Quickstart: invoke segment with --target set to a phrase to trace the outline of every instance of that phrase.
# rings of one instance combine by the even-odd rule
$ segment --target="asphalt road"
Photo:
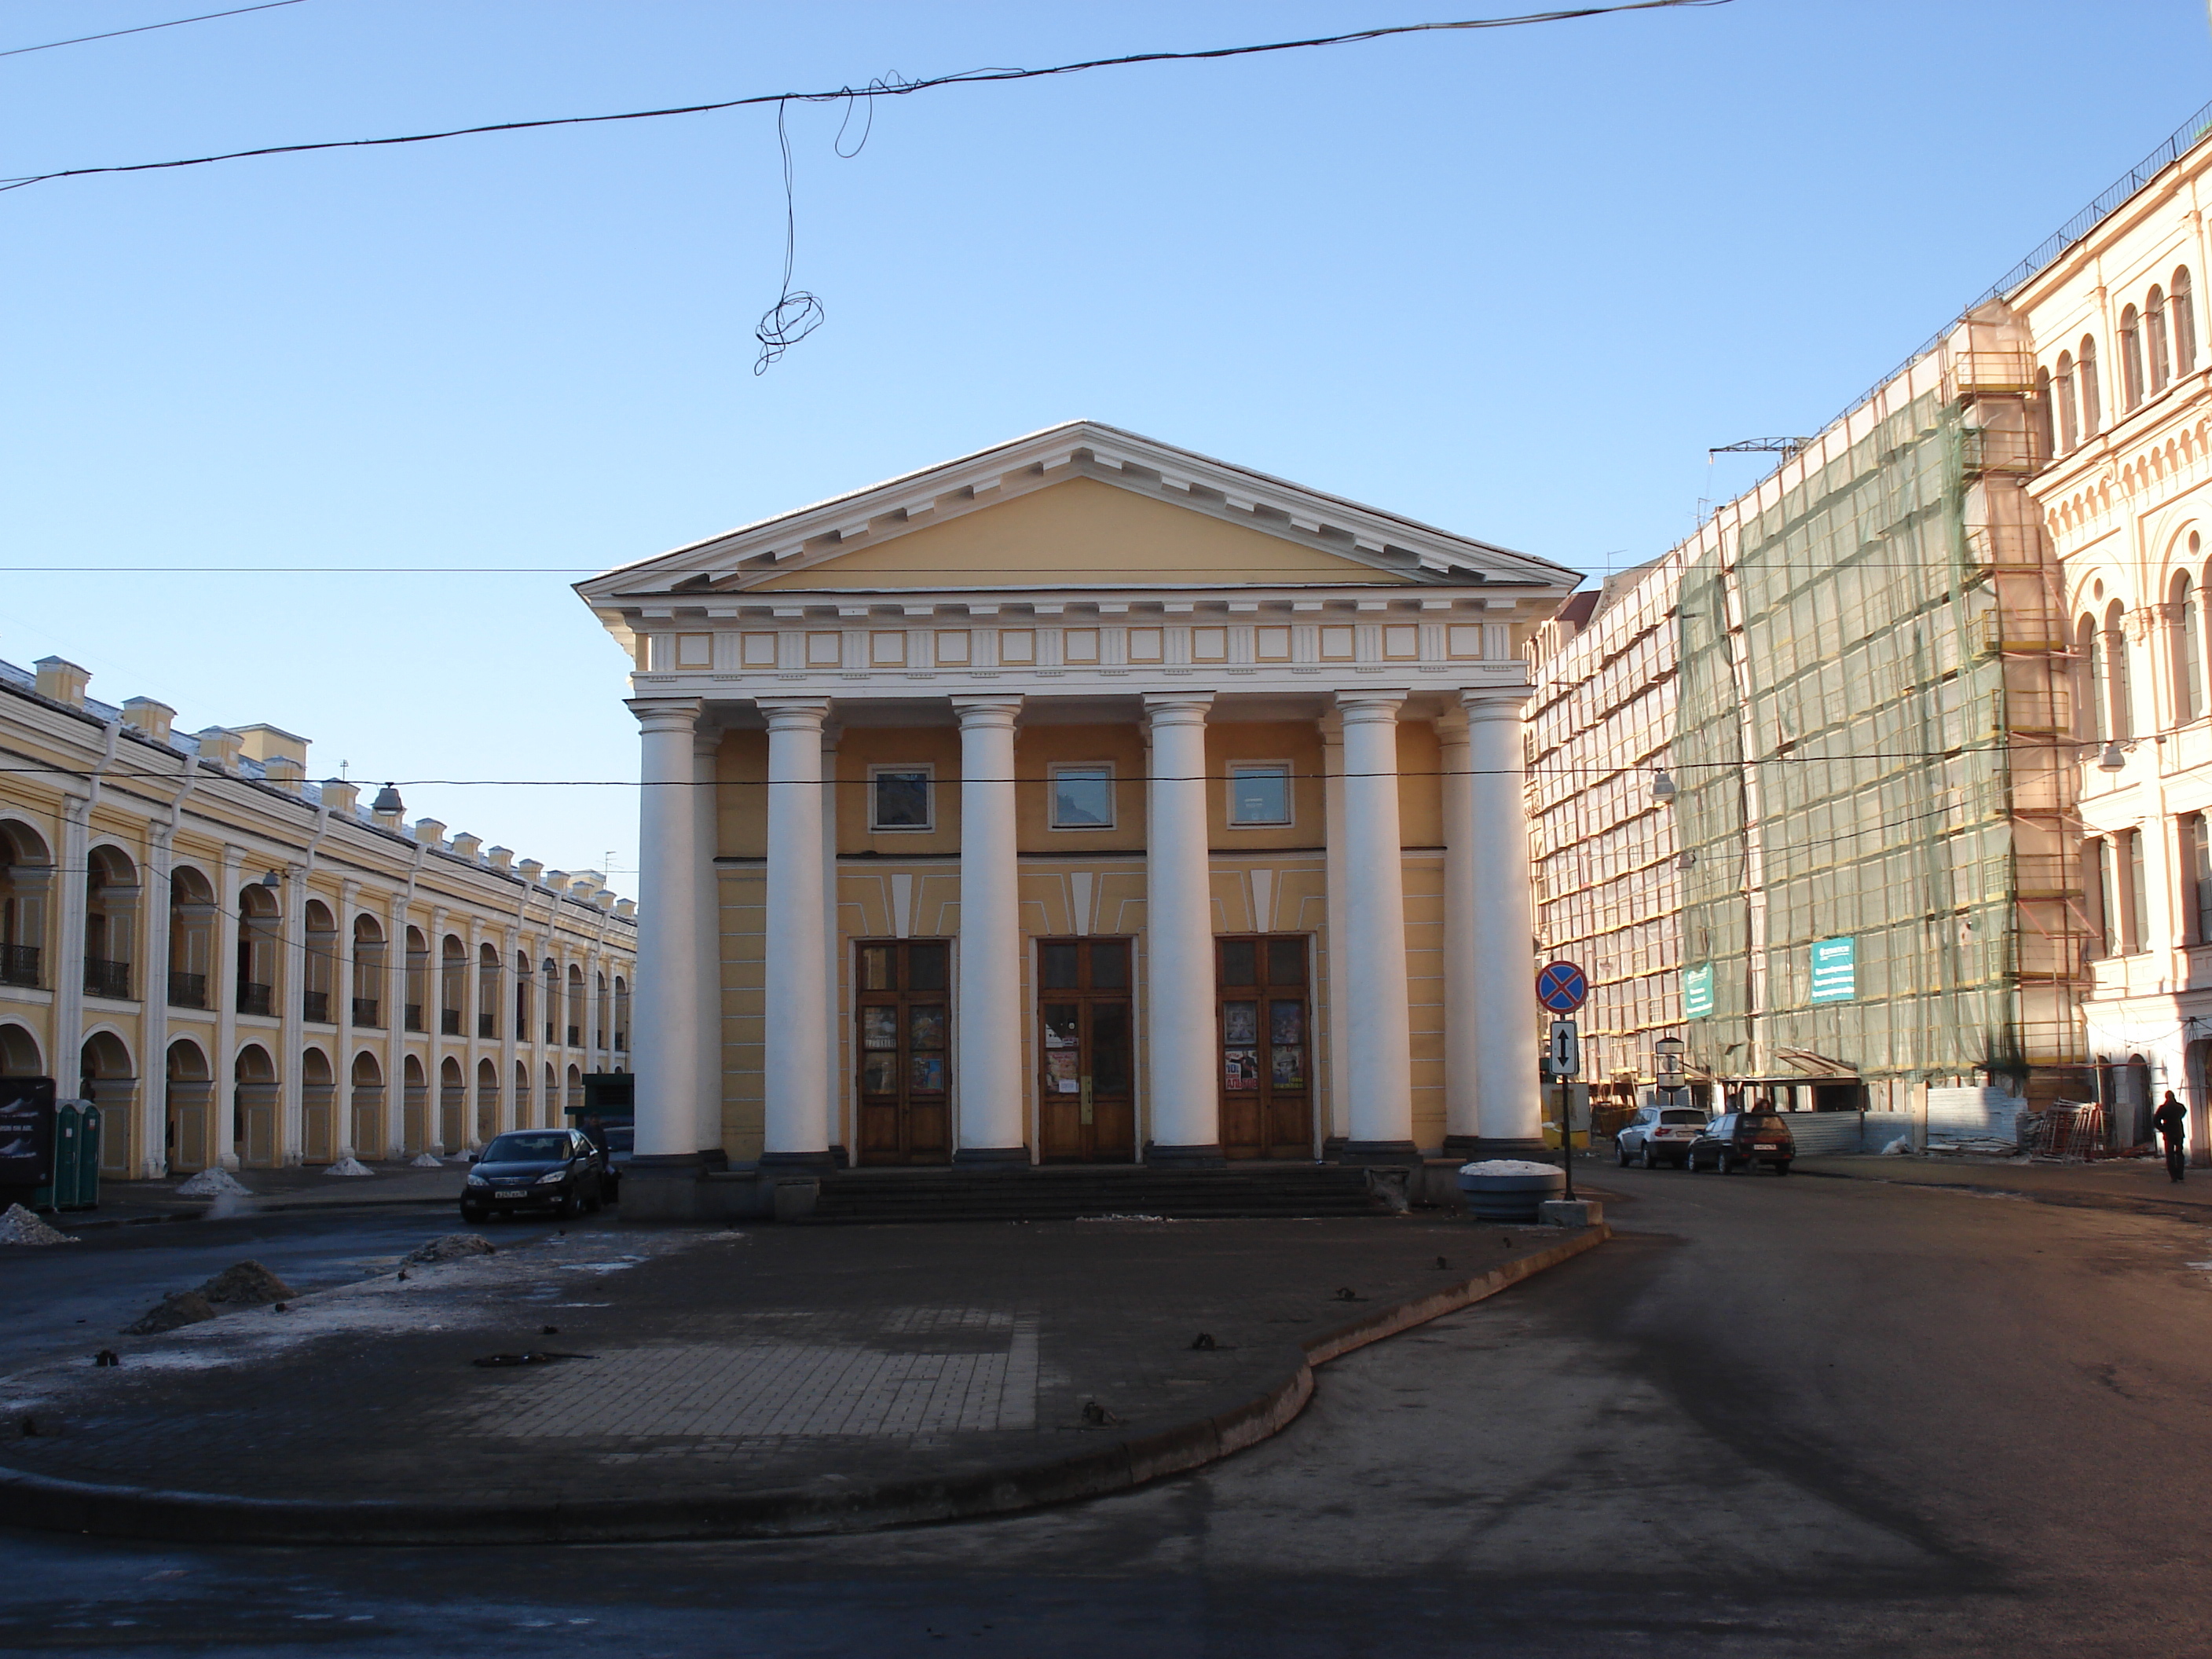
[[[2200,1403],[2212,1397],[2212,1243],[2201,1225],[1858,1182],[1605,1170],[1619,1238],[1524,1288],[1325,1368],[1310,1411],[1280,1437],[1205,1473],[1114,1498],[1008,1520],[793,1543],[532,1550],[187,1550],[0,1534],[0,1651],[886,1656],[1403,1656],[2187,1655],[2212,1652],[2204,1498],[2212,1474]]]

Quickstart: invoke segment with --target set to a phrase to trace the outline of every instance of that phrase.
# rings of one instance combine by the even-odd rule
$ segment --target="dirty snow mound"
[[[1558,1175],[1561,1173],[1559,1166],[1552,1164],[1514,1159],[1492,1159],[1466,1164],[1459,1168],[1457,1174],[1476,1176],[1522,1176]]]
[[[216,1197],[248,1194],[251,1190],[219,1167],[210,1167],[190,1177],[176,1188],[176,1195],[189,1197]]]
[[[10,1205],[3,1215],[0,1215],[0,1244],[41,1246],[80,1243],[81,1239],[57,1230],[19,1203]]]
[[[156,1334],[216,1318],[216,1312],[207,1297],[196,1290],[167,1293],[158,1305],[123,1330],[124,1334]]]
[[[1899,1137],[1891,1140],[1881,1148],[1881,1154],[1885,1156],[1909,1156],[1912,1150],[1910,1139],[1905,1137]]]
[[[439,1169],[444,1167],[443,1162],[436,1154],[425,1151],[410,1160],[409,1167],[429,1169]]]
[[[375,1172],[353,1157],[349,1155],[325,1167],[323,1172],[325,1176],[372,1176]]]
[[[495,1246],[477,1234],[456,1233],[432,1241],[411,1252],[403,1259],[410,1264],[432,1264],[495,1253]]]
[[[280,1278],[260,1263],[248,1260],[228,1267],[205,1282],[198,1291],[210,1304],[252,1306],[292,1299],[296,1293]]]

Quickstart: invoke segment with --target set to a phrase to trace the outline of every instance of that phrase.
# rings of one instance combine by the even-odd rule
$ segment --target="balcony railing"
[[[421,1033],[425,1030],[422,1006],[418,1002],[404,1005],[404,1030]]]
[[[496,1036],[495,1015],[480,1012],[477,1018],[477,1034],[479,1038],[488,1039]]]
[[[581,1027],[571,1024],[566,1028],[567,1047],[581,1047]]]
[[[205,1010],[208,1006],[207,990],[207,975],[173,969],[168,975],[168,1001],[170,1006]]]
[[[441,1012],[441,1031],[443,1036],[460,1036],[462,1014],[460,1010],[453,1008],[442,1008]]]
[[[131,976],[129,963],[87,957],[84,963],[84,988],[87,995],[115,1000],[128,1000],[131,995]]]
[[[331,997],[327,992],[309,990],[302,992],[302,1018],[310,1023],[329,1023],[331,1015]]]
[[[237,987],[237,1012],[265,1016],[273,1013],[273,986],[242,981]]]
[[[351,998],[351,1019],[356,1026],[377,1029],[381,1026],[380,1001],[376,998]]]
[[[36,988],[40,985],[40,947],[35,945],[9,944],[0,946],[0,983],[20,987]]]

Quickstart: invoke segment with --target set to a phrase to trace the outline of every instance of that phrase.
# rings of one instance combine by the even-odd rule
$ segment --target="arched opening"
[[[529,1066],[519,1059],[514,1065],[514,1096],[513,1109],[516,1127],[535,1127],[532,1114],[532,1104]]]
[[[442,1155],[450,1155],[462,1149],[465,1143],[466,1099],[465,1084],[459,1060],[449,1055],[441,1061],[440,1071],[441,1088],[437,1151]]]
[[[477,1108],[474,1145],[480,1146],[496,1138],[500,1131],[500,1086],[498,1069],[495,1062],[488,1058],[478,1060],[477,1080]]]
[[[389,1143],[385,1121],[385,1085],[381,1066],[373,1052],[363,1050],[356,1055],[350,1069],[349,1145],[343,1149],[357,1158],[379,1158],[386,1156]]]
[[[2052,377],[2049,368],[2038,368],[2031,404],[2034,450],[2032,459],[2033,465],[2039,466],[2051,459],[2056,450]]]
[[[280,972],[281,918],[276,890],[258,881],[241,889],[238,896],[239,927],[237,947],[236,1012],[246,1014],[267,1016],[274,1013]]]
[[[2202,622],[2197,589],[2188,572],[2177,572],[2172,579],[2169,592],[2169,649],[2174,686],[2175,716],[2179,724],[2195,721],[2205,713],[2205,684]]]
[[[566,1082],[565,1121],[572,1124],[580,1124],[585,1103],[581,1070],[578,1066],[572,1064],[567,1067]]]
[[[0,984],[33,988],[42,985],[47,901],[52,876],[52,860],[44,839],[27,824],[18,822],[0,823]]]
[[[606,1050],[610,1042],[611,1009],[607,975],[603,972],[596,975],[593,1002],[592,1046],[595,1052]]]
[[[23,1025],[0,1023],[0,1076],[13,1078],[33,1078],[46,1076],[40,1046],[35,1035]]]
[[[302,1003],[302,1018],[308,1023],[329,1024],[332,1022],[338,965],[338,946],[336,921],[331,909],[320,900],[310,899],[304,907],[303,920],[304,946]]]
[[[447,1036],[461,1036],[466,988],[466,952],[459,937],[449,934],[443,939],[440,991],[440,1033]],[[447,1142],[449,1151],[454,1143]]]
[[[481,1039],[496,1038],[499,1008],[503,1000],[500,990],[501,966],[499,952],[492,944],[483,943],[479,949],[477,1035]]]
[[[424,1067],[419,1056],[408,1054],[403,1062],[401,1152],[404,1157],[416,1158],[431,1147],[428,1083]]]
[[[567,1047],[576,1048],[583,1046],[583,1025],[586,1016],[584,1003],[584,980],[580,966],[571,962],[567,969],[567,984],[568,994],[565,1018],[565,1040]]]
[[[410,925],[406,929],[405,998],[404,1006],[404,1030],[414,1032],[426,1031],[425,1012],[428,1000],[429,954],[427,940],[420,930]]]
[[[550,1047],[558,1042],[557,1028],[560,1014],[560,981],[558,969],[554,960],[547,957],[541,964],[544,1043]]]
[[[2131,304],[2124,307],[2119,324],[2122,391],[2124,407],[2131,410],[2142,403],[2144,393],[2143,359],[2141,322],[2136,307]]]
[[[210,981],[216,945],[217,911],[212,886],[203,872],[191,866],[178,866],[170,877],[170,939],[167,995],[171,1006],[211,1010]]]
[[[2074,678],[2075,737],[2086,740],[2106,741],[2109,737],[2102,635],[2093,616],[2084,615],[2078,619],[2075,630]]]
[[[555,1068],[550,1062],[543,1066],[543,1088],[541,1112],[545,1127],[558,1127],[561,1116],[558,1084]]]
[[[2070,352],[2062,352],[2058,360],[2057,386],[2059,447],[2061,453],[2069,452],[2079,445],[2081,436],[2075,360]]]
[[[81,1049],[79,1097],[91,1101],[100,1111],[100,1168],[103,1174],[125,1179],[133,1169],[132,1147],[137,1089],[136,1068],[127,1048],[117,1035],[101,1030],[87,1038]]]
[[[529,1042],[532,1033],[532,978],[530,962],[526,953],[518,953],[515,964],[516,981],[514,1018],[514,1031],[518,1042]]]
[[[86,995],[112,1000],[130,1000],[133,994],[132,973],[141,886],[136,865],[120,848],[103,844],[89,849],[86,875],[86,925],[83,981]]]
[[[613,1049],[618,1053],[627,1054],[630,1006],[630,994],[628,980],[618,974],[614,981],[614,1014]]]
[[[350,1013],[352,1024],[363,1028],[382,1029],[382,1001],[388,964],[387,946],[383,929],[374,917],[363,913],[356,917],[353,926],[353,949]]]
[[[190,1174],[209,1167],[215,1160],[213,1146],[214,1084],[207,1057],[198,1045],[187,1038],[171,1042],[165,1058],[164,1081],[165,1163],[168,1174]]]
[[[268,1052],[258,1044],[249,1044],[240,1051],[234,1066],[232,1133],[241,1164],[256,1168],[275,1167],[279,1160],[277,1082],[276,1067]]]
[[[326,1164],[336,1160],[339,1129],[336,1102],[335,1075],[328,1056],[319,1048],[307,1048],[301,1059],[302,1160],[309,1164]]]
[[[2095,436],[2101,428],[2101,400],[2097,365],[2096,343],[2094,336],[2085,335],[2080,343],[2077,366],[2081,395],[2082,435],[2084,440]]]
[[[2197,353],[2197,332],[2194,319],[2191,276],[2187,267],[2178,267],[2172,275],[2167,301],[2174,357],[2178,373],[2187,374],[2194,369]]]
[[[2171,381],[2172,373],[2166,295],[2160,287],[2154,285],[2148,293],[2144,313],[2144,329],[2146,337],[2149,389],[2153,394],[2162,392]]]
[[[2103,640],[2110,707],[2108,732],[2112,738],[2124,741],[2134,736],[2131,669],[2125,633],[2125,607],[2117,598],[2106,608]]]

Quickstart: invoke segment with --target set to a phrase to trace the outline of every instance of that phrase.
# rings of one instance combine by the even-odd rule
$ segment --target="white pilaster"
[[[137,965],[142,1012],[142,1051],[137,1060],[139,1085],[137,1100],[138,1127],[135,1140],[138,1158],[131,1173],[140,1179],[158,1178],[166,1169],[167,1099],[167,1055],[169,1036],[168,976],[172,948],[172,886],[174,825],[156,823],[151,832],[148,874],[144,884],[147,912],[144,952]]]
[[[1221,1158],[1215,1027],[1216,990],[1210,878],[1206,726],[1212,692],[1150,696],[1146,698],[1148,734],[1146,974],[1148,1048],[1147,1092],[1150,1119],[1146,1160],[1168,1163],[1212,1163]]]
[[[718,757],[722,735],[719,728],[696,732],[694,750],[695,787],[688,792],[696,820],[700,923],[696,931],[697,1006],[696,1015],[699,1089],[699,1114],[696,1145],[699,1150],[720,1154],[724,1146],[724,1035],[721,971],[722,933],[720,880],[715,859],[719,848]],[[586,994],[591,996],[596,989],[587,971]]]
[[[635,1054],[635,1155],[659,1160],[696,1158],[698,1148],[698,1048],[695,1031],[698,908],[693,740],[701,704],[696,699],[631,700],[641,731],[640,925]]]
[[[1534,688],[1462,692],[1462,702],[1468,720],[1468,840],[1482,878],[1474,883],[1468,916],[1471,939],[1468,995],[1455,1000],[1455,1011],[1472,1022],[1476,1130],[1484,1153],[1540,1146],[1542,1133],[1533,986],[1534,949],[1521,709]]]
[[[954,1063],[957,1163],[1026,1163],[1021,1032],[1021,956],[1016,836],[1014,727],[1022,704],[1020,696],[954,696],[951,701],[960,722],[962,738],[960,910]]]
[[[240,1167],[236,1128],[237,1004],[239,996],[238,949],[240,935],[240,878],[245,854],[237,846],[225,846],[221,858],[219,884],[215,896],[217,921],[216,957],[209,976],[216,997],[216,1054],[210,1057],[212,1094],[210,1109],[216,1161],[222,1168],[234,1171]]]
[[[276,1161],[279,1166],[296,1166],[303,1158],[304,1121],[301,1074],[304,1063],[304,994],[307,982],[304,913],[307,898],[307,865],[289,863],[283,870],[275,994],[280,1025],[275,1062],[278,1080],[276,1111]]]
[[[825,1063],[827,1012],[820,1001],[826,952],[822,904],[822,730],[829,706],[827,699],[769,698],[758,701],[769,732],[765,926],[764,1164],[823,1164],[830,1158],[829,1085]]]
[[[1406,693],[1398,690],[1336,693],[1344,732],[1344,860],[1346,875],[1345,945],[1336,960],[1334,989],[1346,994],[1349,1083],[1349,1157],[1411,1158],[1411,1055],[1398,787],[1397,714]]]
[[[1327,957],[1327,1030],[1328,1036],[1328,1090],[1326,1135],[1348,1136],[1349,1073],[1346,988],[1339,983],[1338,972],[1345,938],[1344,781],[1344,750],[1341,718],[1332,711],[1318,722],[1323,750]]]
[[[65,795],[63,805],[59,858],[52,898],[58,909],[56,957],[51,967],[52,990],[52,1052],[48,1061],[60,1096],[75,1098],[81,1086],[89,880],[89,821],[94,799],[88,793]]]
[[[845,1078],[840,1036],[842,1026],[839,994],[842,963],[846,953],[839,928],[837,899],[837,750],[842,731],[835,724],[824,726],[822,743],[823,793],[823,875],[825,942],[823,988],[825,1076],[828,1081],[830,1139],[834,1146],[848,1146],[845,1113]]]
[[[1471,834],[1472,800],[1467,715],[1455,708],[1435,720],[1440,753],[1442,824],[1444,845],[1443,959],[1445,1020],[1445,1123],[1447,1152],[1478,1135],[1476,1076],[1480,1048],[1473,1008],[1477,979],[1474,920],[1474,890],[1493,874]]]

